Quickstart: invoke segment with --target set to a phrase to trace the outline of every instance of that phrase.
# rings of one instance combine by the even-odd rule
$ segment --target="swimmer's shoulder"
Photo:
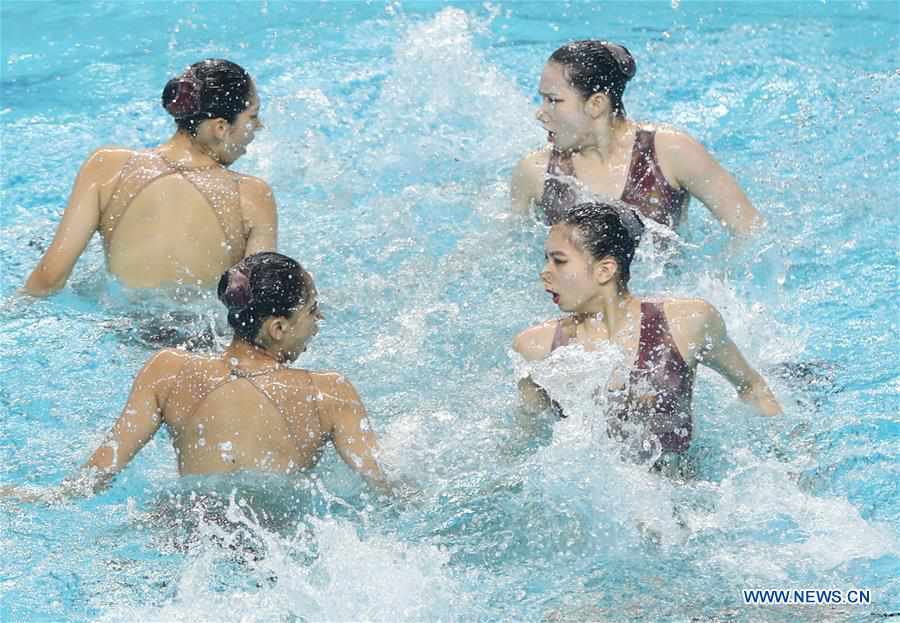
[[[692,347],[711,332],[716,333],[724,331],[724,322],[720,313],[712,304],[702,298],[664,299],[663,307],[667,322],[676,341]]]
[[[670,184],[677,188],[683,188],[683,181],[695,175],[700,167],[708,160],[709,156],[704,146],[696,139],[686,131],[671,125],[654,123],[637,125],[642,129],[655,132],[654,141],[657,162],[664,176]]]
[[[641,128],[655,131],[655,137],[654,141],[658,159],[667,162],[675,163],[700,156],[706,154],[706,149],[697,139],[684,130],[668,124],[643,124]]]
[[[232,172],[237,181],[241,198],[241,205],[246,209],[250,210],[250,217],[256,216],[268,220],[276,212],[274,194],[268,183],[257,177],[236,172]]]
[[[188,362],[200,356],[173,348],[169,348],[158,351],[149,358],[135,380],[135,384],[148,385],[152,386],[160,404],[164,404],[173,384],[185,368]]]
[[[344,400],[359,400],[356,390],[352,383],[346,376],[339,372],[331,370],[321,371],[314,371],[300,368],[291,370],[294,382],[303,389],[308,387],[319,395],[320,399],[327,400],[331,399]]]
[[[254,176],[233,171],[231,171],[238,183],[243,194],[265,196],[272,196],[272,190],[269,184],[261,178]]]
[[[540,197],[543,191],[544,179],[550,156],[550,147],[531,152],[527,155],[516,165],[511,176],[510,189],[513,200],[513,204],[522,210],[529,206],[531,201]]]
[[[168,348],[157,351],[148,361],[148,366],[151,365],[162,374],[178,374],[190,361],[208,360],[208,357],[176,348]]]
[[[552,150],[552,146],[548,145],[528,153],[517,163],[516,171],[522,174],[528,175],[529,177],[537,175],[542,179],[547,168]]]
[[[519,333],[513,340],[513,349],[523,357],[526,361],[533,361],[545,358],[550,352],[552,347],[553,339],[559,320],[557,319],[552,319],[526,329]]]
[[[687,320],[704,321],[719,313],[713,305],[704,299],[700,298],[665,298],[663,299],[656,299],[662,302],[667,318],[676,318],[680,320]]]
[[[138,153],[134,150],[118,146],[105,146],[97,149],[89,155],[82,166],[80,175],[89,175],[93,177],[104,178],[110,178],[116,176],[122,169],[131,157]]]

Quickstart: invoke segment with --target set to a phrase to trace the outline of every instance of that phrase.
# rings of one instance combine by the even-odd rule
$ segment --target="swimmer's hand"
[[[6,498],[15,500],[21,502],[33,503],[56,504],[63,502],[68,497],[63,486],[48,487],[26,486],[4,486],[0,488],[0,498]]]
[[[111,478],[105,478],[97,470],[86,469],[73,476],[66,478],[60,485],[47,487],[27,486],[16,486],[10,485],[0,486],[0,498],[8,498],[17,500],[21,502],[55,504],[61,503],[70,498],[79,497],[89,497],[97,493],[108,485]]]
[[[738,394],[742,401],[754,408],[757,413],[763,416],[771,417],[772,416],[783,415],[782,407],[762,377],[757,374],[754,381],[738,389]]]
[[[41,489],[34,487],[5,485],[0,487],[0,498],[7,498],[22,502],[38,502],[47,501],[49,490],[45,489]]]

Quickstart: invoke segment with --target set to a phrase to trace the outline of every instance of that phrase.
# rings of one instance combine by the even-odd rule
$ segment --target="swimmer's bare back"
[[[108,270],[128,287],[155,288],[184,285],[213,288],[222,272],[247,255],[276,248],[277,218],[274,200],[270,188],[262,180],[233,172],[209,159],[197,158],[173,140],[156,149],[140,151],[111,147],[101,148],[89,157],[80,170],[53,242],[27,281],[25,291],[38,296],[50,294],[64,285],[79,257],[96,231],[102,235]]]
[[[177,457],[179,474],[218,474],[247,470],[289,474],[308,470],[316,464],[328,442],[332,442],[343,460],[378,488],[387,489],[376,459],[377,442],[360,399],[352,384],[340,374],[292,369],[269,362],[254,368],[242,368],[220,356],[202,356],[175,350],[162,350],[150,359],[135,379],[129,399],[107,439],[90,458],[86,467],[94,471],[98,487],[111,480],[165,424],[170,432]]]

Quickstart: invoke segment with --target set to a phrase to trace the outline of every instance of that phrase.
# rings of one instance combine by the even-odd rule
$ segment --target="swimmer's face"
[[[555,62],[548,62],[545,67],[541,76],[538,90],[542,102],[534,115],[548,133],[548,140],[558,149],[564,151],[576,149],[582,146],[590,139],[593,119],[586,111],[587,100],[574,88],[569,83],[565,75],[565,67]]]
[[[286,360],[293,361],[297,359],[301,353],[305,351],[309,342],[318,332],[318,322],[325,318],[320,310],[316,290],[311,287],[311,295],[301,308],[296,310],[288,320],[287,329],[282,339],[281,350]]]
[[[577,234],[571,225],[557,224],[552,227],[544,245],[546,262],[540,275],[545,289],[563,312],[579,312],[600,293],[594,275],[595,260],[575,242]]]
[[[260,101],[254,85],[250,93],[249,106],[237,116],[233,123],[229,124],[221,145],[220,162],[227,165],[233,163],[245,153],[248,145],[254,140],[256,131],[263,127],[259,116],[260,110]]]

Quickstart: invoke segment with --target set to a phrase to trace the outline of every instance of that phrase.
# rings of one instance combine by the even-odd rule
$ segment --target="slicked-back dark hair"
[[[626,84],[636,72],[636,63],[627,48],[618,44],[596,40],[582,40],[569,43],[559,48],[551,55],[549,60],[562,65],[568,82],[586,99],[597,93],[603,93],[607,95],[614,113],[620,117],[625,117],[625,109],[622,99]]]
[[[644,225],[630,207],[599,202],[591,202],[577,205],[558,222],[570,226],[578,233],[578,244],[595,259],[601,259],[605,257],[613,257],[618,264],[620,284],[626,287],[630,278],[630,266],[644,230]],[[625,224],[626,218],[631,225]],[[626,209],[630,213],[623,213]]]
[[[162,93],[162,105],[176,120],[178,128],[195,135],[201,122],[208,119],[222,118],[230,123],[234,122],[238,115],[249,107],[253,88],[252,78],[242,67],[230,61],[222,59],[206,59],[190,66],[183,74],[169,80]]]
[[[271,316],[290,317],[295,310],[303,306],[308,300],[313,287],[312,277],[298,262],[287,256],[273,252],[262,252],[247,257],[223,274],[218,282],[217,296],[228,309],[228,321],[237,336],[247,342],[255,344],[262,323]]]

